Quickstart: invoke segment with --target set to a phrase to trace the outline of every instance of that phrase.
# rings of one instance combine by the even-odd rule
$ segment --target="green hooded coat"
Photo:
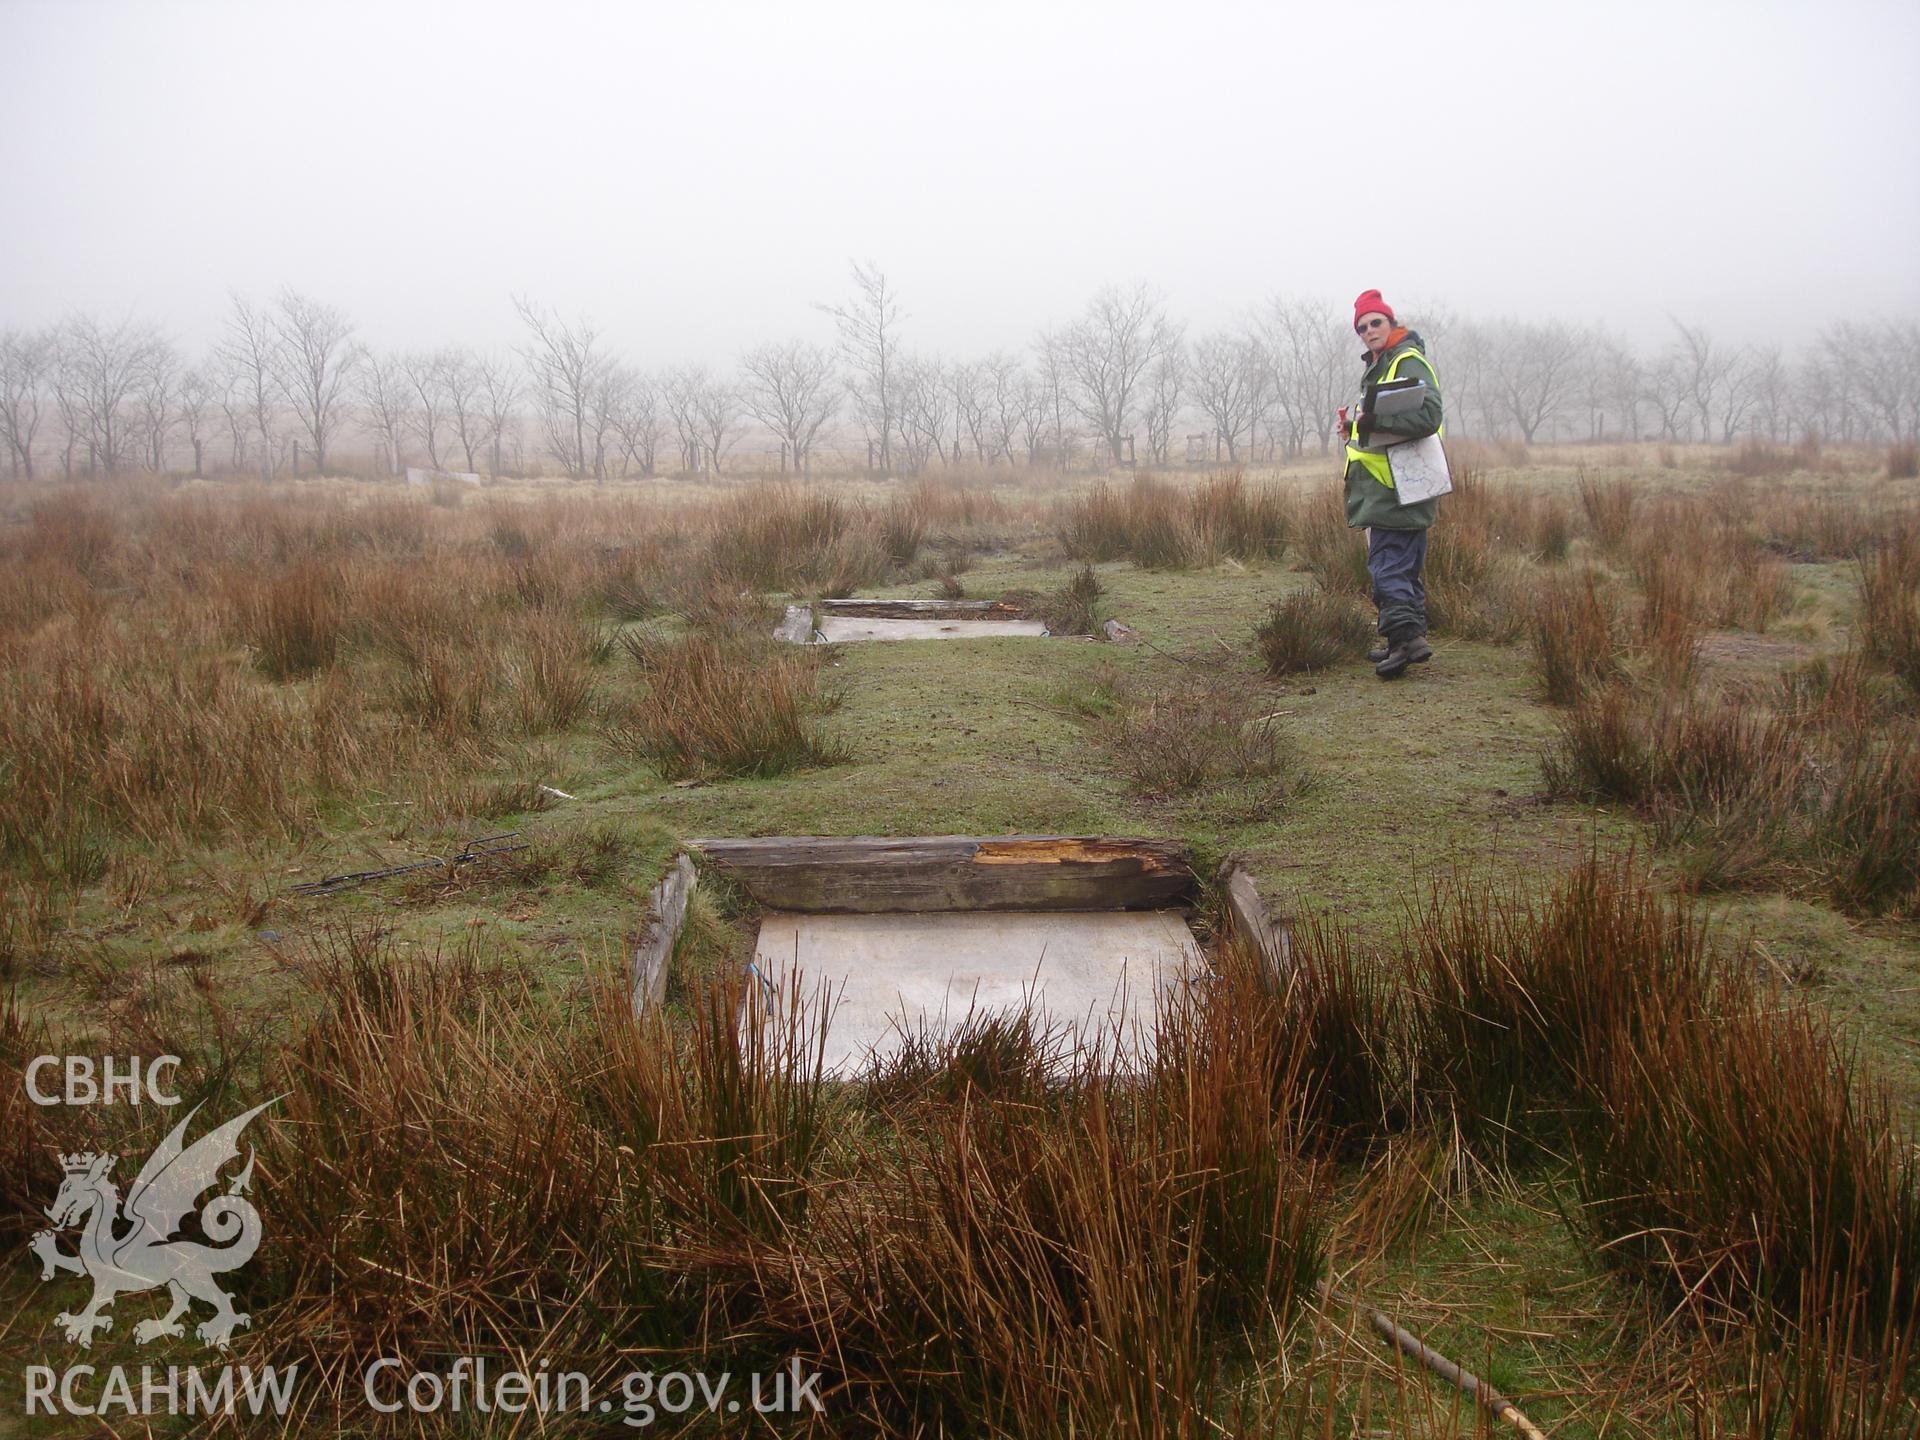
[[[1405,355],[1394,374],[1396,379],[1416,378],[1425,381],[1428,391],[1419,410],[1349,426],[1348,445],[1381,454],[1385,448],[1375,443],[1360,443],[1354,436],[1355,428],[1367,428],[1368,438],[1385,433],[1416,440],[1439,432],[1443,420],[1440,390],[1432,368],[1418,352],[1422,348],[1419,334],[1410,330],[1392,347],[1368,363],[1363,378],[1363,392],[1384,379],[1398,357]],[[1345,509],[1349,527],[1398,530],[1427,529],[1434,523],[1439,498],[1402,506],[1390,483],[1383,483],[1359,461],[1350,457],[1345,476]]]

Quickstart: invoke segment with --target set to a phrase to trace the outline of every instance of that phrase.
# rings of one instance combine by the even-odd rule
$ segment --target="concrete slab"
[[[756,966],[785,995],[817,996],[824,985],[835,1001],[826,1039],[826,1073],[846,1079],[858,1073],[873,1052],[889,1050],[904,1030],[938,1032],[963,1022],[969,1011],[1019,1010],[1032,995],[1036,1012],[1051,1024],[1071,1027],[1090,1043],[1110,1040],[1117,1026],[1140,1056],[1150,1053],[1155,1015],[1163,995],[1206,966],[1197,942],[1177,911],[1113,912],[961,912],[836,915],[775,912],[764,916],[756,947]]]
[[[826,643],[844,643],[857,641],[942,640],[996,638],[1011,636],[1043,637],[1048,633],[1042,622],[1023,620],[981,620],[866,618],[827,615],[820,618],[818,634]]]

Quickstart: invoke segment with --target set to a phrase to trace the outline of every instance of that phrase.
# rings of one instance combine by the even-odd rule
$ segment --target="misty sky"
[[[913,346],[960,355],[1022,345],[1105,283],[1150,280],[1197,330],[1228,323],[1276,291],[1347,301],[1374,284],[1403,310],[1437,299],[1459,313],[1600,320],[1639,343],[1660,341],[1669,312],[1738,339],[1798,340],[1832,319],[1920,313],[1920,8],[1906,3],[1362,4],[876,4],[400,3],[1,2],[0,327],[43,324],[77,308],[155,320],[190,348],[213,337],[235,289],[263,298],[285,283],[346,308],[371,344],[502,344],[518,339],[511,295],[595,319],[635,362],[728,361],[756,341],[832,333],[812,302],[843,299],[850,256],[877,260],[904,296]]]

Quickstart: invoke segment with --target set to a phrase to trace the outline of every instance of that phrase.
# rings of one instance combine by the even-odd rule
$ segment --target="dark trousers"
[[[1372,598],[1379,612],[1378,629],[1390,641],[1397,642],[1427,633],[1426,598],[1422,575],[1427,550],[1428,530],[1394,530],[1375,527],[1369,531],[1368,566],[1372,584]]]

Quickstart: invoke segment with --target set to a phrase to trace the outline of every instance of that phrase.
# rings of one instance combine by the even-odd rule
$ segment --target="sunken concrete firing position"
[[[875,1055],[886,1055],[906,1036],[939,1036],[961,1025],[972,1014],[1016,1014],[1028,1008],[1041,1023],[1132,1067],[1152,1053],[1156,1017],[1169,997],[1206,965],[1181,911],[1151,910],[1096,912],[954,912],[833,915],[774,912],[764,916],[756,947],[756,967],[782,1001],[797,993],[810,1014],[818,1004],[829,1006],[823,1073],[844,1079],[858,1075]]]
[[[1043,622],[1028,618],[1017,605],[996,601],[886,600],[821,600],[810,605],[791,605],[775,633],[777,638],[794,643],[840,643],[869,640],[966,639],[1014,636],[1045,637],[1049,632]]]
[[[1030,1006],[1041,1024],[1074,1032],[1082,1043],[1137,1056],[1150,1051],[1156,1018],[1170,993],[1206,967],[1185,916],[1197,892],[1191,854],[1173,841],[1120,837],[1027,836],[778,837],[692,841],[707,866],[739,884],[764,911],[756,949],[757,998],[831,1005],[825,1056],[828,1073],[850,1077],[906,1034],[939,1034],[974,1014],[1017,1011]]]

